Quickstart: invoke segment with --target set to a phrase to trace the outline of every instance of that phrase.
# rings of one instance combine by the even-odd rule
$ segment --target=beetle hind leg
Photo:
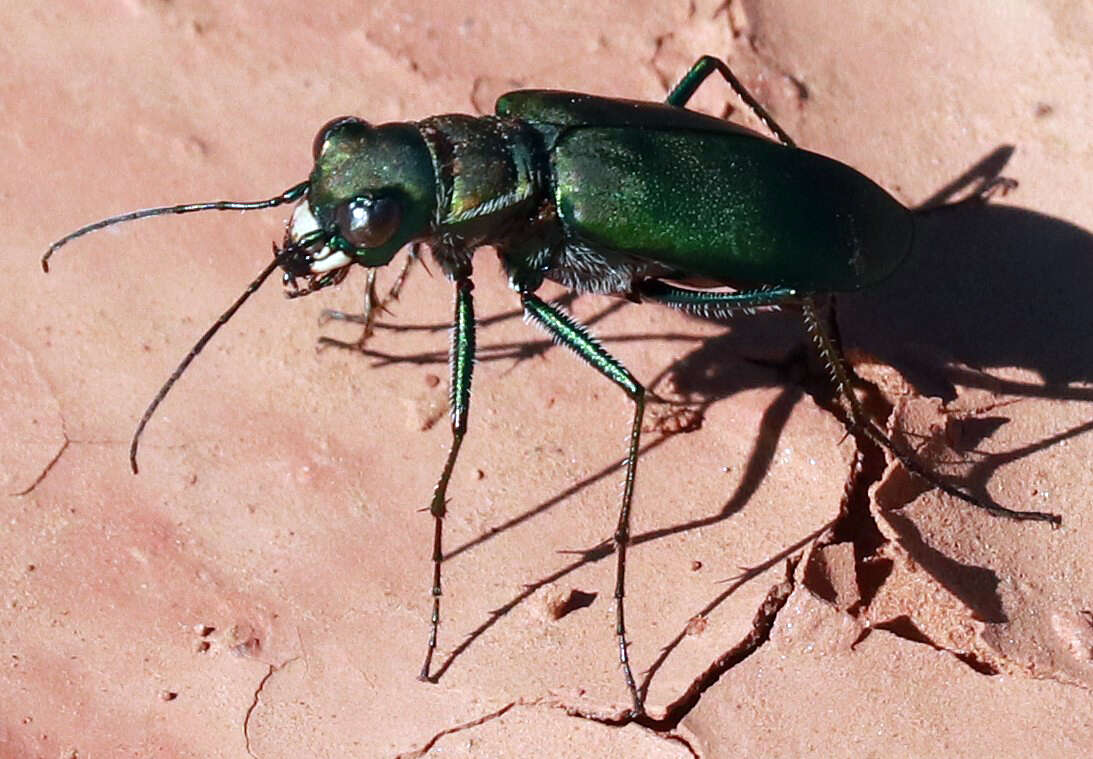
[[[996,516],[1021,521],[1045,521],[1057,526],[1062,521],[1058,515],[1043,512],[1014,510],[995,504],[985,502],[964,490],[946,482],[930,471],[910,453],[900,447],[865,413],[851,385],[850,371],[831,331],[821,320],[814,300],[810,296],[802,299],[802,309],[806,330],[829,371],[837,392],[845,401],[852,431],[860,431],[876,444],[890,451],[906,469],[947,494]]]
[[[706,55],[699,58],[696,62],[667,96],[666,103],[683,108],[701,84],[715,71],[721,74],[737,96],[747,105],[752,112],[780,142],[788,147],[796,147],[795,142],[739,80],[724,61],[712,56]]]
[[[776,308],[783,304],[799,301],[800,293],[793,288],[775,287],[733,292],[713,292],[677,287],[656,279],[647,279],[636,283],[632,294],[641,300],[656,302],[704,318],[722,319],[730,317],[739,312],[752,313],[759,308],[767,307]]]
[[[725,318],[738,311],[750,311],[758,307],[775,306],[784,303],[796,303],[801,306],[806,330],[829,371],[836,390],[845,403],[851,431],[862,433],[875,443],[891,452],[906,469],[949,495],[997,516],[1018,520],[1046,521],[1056,525],[1062,521],[1058,515],[1043,512],[1014,510],[982,501],[964,490],[946,482],[930,471],[910,453],[902,449],[866,414],[853,390],[850,372],[832,331],[821,320],[813,297],[788,288],[771,288],[730,293],[698,291],[676,287],[654,279],[638,282],[633,293],[642,299],[653,301],[706,318]]]

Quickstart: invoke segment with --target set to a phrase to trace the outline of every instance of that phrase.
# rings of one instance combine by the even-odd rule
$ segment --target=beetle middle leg
[[[324,309],[320,314],[319,321],[320,327],[330,321],[342,321],[364,325],[361,337],[355,341],[345,341],[325,336],[319,336],[319,345],[324,346],[332,346],[361,351],[374,331],[375,321],[379,312],[387,311],[387,306],[392,302],[398,300],[410,270],[420,257],[420,244],[413,243],[407,256],[385,296],[381,299],[376,291],[376,279],[378,268],[368,268],[363,305],[361,313],[351,313],[333,309]]]
[[[630,666],[626,633],[624,607],[626,554],[630,536],[630,512],[645,403],[645,390],[625,367],[595,340],[584,326],[564,313],[543,301],[525,289],[520,291],[523,307],[528,317],[546,331],[561,344],[571,349],[581,358],[621,388],[634,403],[634,414],[627,452],[623,497],[617,525],[613,538],[617,555],[616,582],[614,594],[616,606],[616,632],[619,650],[619,658],[625,681],[632,698],[631,718],[644,714],[643,704]]]

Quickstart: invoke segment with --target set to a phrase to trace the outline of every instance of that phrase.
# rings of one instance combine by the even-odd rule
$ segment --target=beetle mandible
[[[790,304],[800,307],[807,332],[830,371],[853,428],[892,452],[908,469],[948,494],[1000,517],[1060,523],[1056,514],[1012,510],[981,500],[932,474],[865,415],[851,386],[849,369],[817,310],[815,296],[864,289],[889,277],[909,254],[914,233],[914,214],[872,181],[841,162],[800,149],[720,59],[701,57],[661,104],[549,90],[522,90],[500,96],[494,116],[440,115],[418,121],[372,125],[353,116],[330,120],[315,137],[311,177],[274,197],[250,202],[222,201],[145,209],[94,222],[55,242],[41,260],[44,270],[56,249],[82,235],[118,223],[156,215],[213,210],[253,210],[295,203],[281,247],[274,245],[274,257],[231,307],[207,330],[162,387],[140,420],[129,451],[134,473],[140,434],[169,389],[215,333],[279,266],[288,297],[298,297],[341,282],[354,264],[373,269],[387,265],[402,247],[427,242],[435,261],[456,287],[450,366],[451,446],[428,507],[434,520],[432,602],[427,652],[419,677],[429,681],[440,621],[442,537],[448,485],[467,427],[475,349],[472,255],[479,246],[493,246],[527,317],[625,392],[634,408],[625,461],[624,489],[613,539],[617,561],[615,592],[618,656],[635,717],[643,713],[643,703],[630,666],[624,614],[625,574],[630,512],[647,390],[577,320],[534,294],[549,279],[578,292],[621,295],[635,302],[654,302],[706,317]],[[733,123],[684,108],[697,88],[717,71],[775,137],[774,141]],[[709,290],[711,283],[734,290]]]

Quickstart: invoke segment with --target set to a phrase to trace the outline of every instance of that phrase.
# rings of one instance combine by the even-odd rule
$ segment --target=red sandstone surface
[[[1093,332],[1093,141],[1093,14],[1087,4],[1048,0],[886,2],[366,3],[127,2],[11,4],[0,12],[2,249],[1,321],[0,757],[598,756],[657,757],[816,756],[1079,756],[1093,748]],[[59,252],[47,278],[37,260],[52,239],[102,215],[165,202],[270,196],[307,176],[313,132],[330,117],[351,112],[380,123],[448,112],[488,113],[496,96],[515,87],[552,87],[655,100],[704,52],[724,57],[802,146],[854,165],[911,206],[936,196],[982,161],[1021,183],[1005,197],[936,214],[922,226],[912,262],[889,283],[839,302],[844,340],[881,421],[939,471],[1004,505],[1061,513],[1062,528],[999,520],[936,492],[874,452],[854,482],[849,518],[839,512],[857,445],[827,409],[795,315],[788,312],[717,325],[605,298],[579,297],[571,308],[640,379],[690,403],[702,426],[655,417],[646,431],[635,500],[627,595],[632,658],[648,693],[649,723],[618,726],[628,703],[615,658],[612,557],[581,558],[613,531],[629,407],[620,393],[524,323],[489,251],[475,258],[480,343],[469,434],[451,486],[438,683],[417,682],[427,631],[431,525],[425,507],[448,444],[445,385],[450,284],[417,269],[385,323],[368,346],[399,361],[315,346],[320,333],[355,339],[355,327],[315,324],[323,307],[355,308],[365,279],[358,271],[340,288],[288,303],[272,283],[248,303],[187,372],[147,429],[138,478],[127,469],[127,441],[143,408],[191,344],[265,264],[285,211],[154,219],[88,237]],[[718,114],[738,105],[724,85],[711,79],[694,106]]]

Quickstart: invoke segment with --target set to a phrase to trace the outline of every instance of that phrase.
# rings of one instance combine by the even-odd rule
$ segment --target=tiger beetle
[[[44,270],[56,249],[89,232],[142,217],[212,210],[253,210],[295,203],[281,247],[245,291],[202,336],[159,391],[138,424],[129,452],[134,473],[139,436],[160,402],[203,347],[279,266],[288,298],[295,298],[342,282],[353,263],[374,270],[389,263],[403,246],[424,243],[456,289],[450,360],[451,446],[428,507],[434,521],[430,630],[420,679],[429,680],[440,620],[442,536],[449,481],[466,432],[475,354],[472,255],[480,246],[493,246],[527,317],[625,392],[633,404],[622,497],[613,538],[617,560],[615,594],[618,656],[635,718],[643,713],[643,701],[631,670],[625,624],[624,595],[630,512],[647,390],[577,320],[534,294],[547,278],[579,293],[620,295],[634,302],[654,302],[707,318],[789,304],[801,310],[807,333],[830,372],[851,429],[890,451],[907,469],[947,494],[999,517],[1060,523],[1056,514],[1014,510],[982,501],[931,473],[867,417],[852,388],[851,373],[828,326],[820,319],[816,297],[867,288],[889,277],[910,253],[915,215],[870,179],[838,161],[799,148],[719,58],[701,57],[661,104],[549,90],[520,90],[501,95],[494,116],[440,115],[418,121],[373,125],[355,117],[336,118],[321,128],[313,144],[314,167],[308,179],[269,199],[247,202],[221,201],[152,208],[111,217],[83,227],[55,242],[41,259]],[[776,140],[729,122],[684,108],[695,91],[713,72],[718,72]]]

